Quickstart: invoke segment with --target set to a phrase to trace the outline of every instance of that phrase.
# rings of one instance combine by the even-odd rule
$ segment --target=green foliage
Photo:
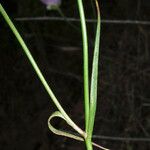
[[[71,119],[60,104],[44,77],[27,46],[11,20],[10,19],[6,12],[1,4],[0,5],[0,12],[16,37],[29,61],[35,71],[50,97],[56,106],[58,110],[51,115],[48,120],[48,126],[50,130],[54,133],[59,135],[64,136],[75,139],[81,141],[85,141],[87,149],[88,150],[92,150],[93,148],[92,144],[93,145],[102,149],[107,149],[93,142],[92,141],[92,137],[94,125],[95,116],[97,101],[97,89],[98,69],[99,52],[100,36],[100,14],[99,7],[97,2],[96,0],[96,5],[98,17],[97,28],[95,42],[94,53],[93,58],[92,73],[91,82],[90,93],[89,90],[89,86],[88,55],[88,41],[86,25],[84,10],[82,0],[77,0],[78,4],[79,12],[81,20],[81,24],[83,43],[83,67],[84,85],[84,89],[85,119],[85,131],[84,131],[77,126]],[[63,131],[61,131],[55,128],[51,125],[51,119],[56,118],[54,117],[58,117],[64,119],[68,125],[72,127],[75,131],[79,133],[79,136]]]

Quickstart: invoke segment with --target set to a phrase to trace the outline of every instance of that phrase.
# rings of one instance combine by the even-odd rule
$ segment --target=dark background
[[[150,53],[149,49],[150,45],[150,25],[135,24],[133,20],[150,21],[150,0],[112,0],[100,0],[102,19],[104,20],[130,20],[134,23],[124,25],[122,21],[120,24],[102,23],[100,59],[98,98],[98,103],[93,140],[102,145],[113,150],[150,150],[150,57]],[[14,36],[0,15],[0,150],[44,150],[81,150],[85,149],[83,143],[55,135],[49,131],[47,124],[47,120],[51,113],[56,110],[55,106],[44,89]],[[37,21],[20,21],[15,18],[44,16],[55,17],[60,17],[59,13],[55,11],[46,11],[45,7],[39,0],[22,0],[4,1],[2,3],[26,42],[43,73],[60,102],[68,113],[80,127],[84,128],[83,91],[82,62],[82,42],[79,22],[71,22],[77,29],[73,28],[68,22],[56,20],[56,21],[45,20]],[[64,14],[68,17],[72,17],[79,18],[77,6],[77,2],[73,0],[63,0],[61,7]],[[88,23],[89,44],[90,66],[91,66],[93,43],[94,43],[95,23]],[[86,17],[93,19],[95,18],[90,0],[84,1],[86,12]],[[65,124],[64,121],[58,120],[53,124],[60,128],[64,129]]]

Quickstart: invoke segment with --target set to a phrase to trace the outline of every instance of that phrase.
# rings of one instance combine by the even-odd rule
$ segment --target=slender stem
[[[28,58],[34,69],[39,78],[46,90],[49,95],[58,109],[66,119],[76,131],[84,137],[86,137],[86,136],[85,132],[80,129],[71,119],[64,110],[58,101],[56,97],[52,91],[44,77],[41,72],[35,61],[28,48],[23,40],[21,36],[12,22],[4,9],[1,4],[0,2],[0,12],[9,26],[16,37],[18,41],[22,47],[24,51],[24,52]]]
[[[84,11],[83,4],[82,0],[78,0],[78,5],[81,21],[82,34],[83,42],[83,68],[84,72],[83,70],[84,78],[84,103],[85,107],[84,105],[85,109],[85,127],[86,133],[88,129],[89,113],[89,81],[88,77],[89,79],[88,70],[88,46],[87,33],[86,24]]]
[[[84,72],[83,70],[84,78],[84,99],[85,115],[85,129],[87,134],[87,138],[85,138],[85,142],[87,150],[93,150],[91,139],[91,138],[88,137],[88,133],[89,119],[89,108],[90,110],[89,103],[89,82],[88,65],[88,44],[87,31],[85,17],[84,11],[83,4],[82,0],[78,0],[78,5],[80,16],[82,32],[83,46],[83,68]]]
[[[92,142],[90,138],[87,138],[85,141],[87,150],[93,150]]]

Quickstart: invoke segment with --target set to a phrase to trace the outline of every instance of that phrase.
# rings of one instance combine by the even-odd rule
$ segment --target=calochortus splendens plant
[[[27,46],[11,20],[7,14],[0,2],[0,12],[19,42],[24,52],[32,66],[39,78],[44,87],[52,100],[56,106],[58,110],[51,115],[48,120],[48,126],[50,130],[54,133],[59,135],[68,137],[77,140],[81,141],[85,141],[85,143],[87,150],[93,150],[93,145],[99,148],[105,150],[109,150],[93,142],[92,139],[94,124],[96,110],[97,100],[97,90],[98,68],[99,52],[100,38],[100,12],[97,0],[95,0],[96,4],[97,12],[98,15],[97,20],[97,26],[95,42],[93,58],[92,73],[91,77],[90,90],[89,89],[89,83],[88,62],[88,42],[86,24],[84,12],[83,4],[82,0],[77,0],[79,11],[81,22],[81,27],[83,42],[83,65],[84,87],[84,96],[85,118],[85,131],[84,131],[74,123],[74,122],[65,111],[57,99],[44,77]],[[57,129],[51,125],[51,121],[54,117],[58,117],[64,119],[68,125],[72,127],[79,135],[63,131]],[[40,0],[50,8],[54,7],[52,6],[57,6],[57,7],[61,4],[61,0]]]

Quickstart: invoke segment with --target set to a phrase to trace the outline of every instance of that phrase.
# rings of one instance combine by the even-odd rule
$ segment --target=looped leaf
[[[52,126],[51,121],[53,119],[57,117],[58,118],[60,118],[66,121],[67,124],[72,127],[71,125],[65,118],[61,113],[60,111],[56,111],[49,117],[48,122],[48,126],[49,128],[54,134],[67,137],[73,139],[80,141],[84,141],[84,138],[83,138],[72,133],[66,132],[68,131],[63,131],[55,128],[55,127]],[[110,150],[108,149],[107,149],[93,142],[92,141],[92,145],[99,148],[103,150]]]
[[[52,126],[51,121],[53,119],[57,117],[62,119],[65,120],[68,125],[71,126],[71,125],[65,118],[61,113],[62,112],[57,111],[55,112],[49,117],[48,122],[48,126],[51,131],[55,134],[62,136],[68,137],[79,141],[83,141],[85,140],[81,137],[71,133],[57,129],[56,128]]]

